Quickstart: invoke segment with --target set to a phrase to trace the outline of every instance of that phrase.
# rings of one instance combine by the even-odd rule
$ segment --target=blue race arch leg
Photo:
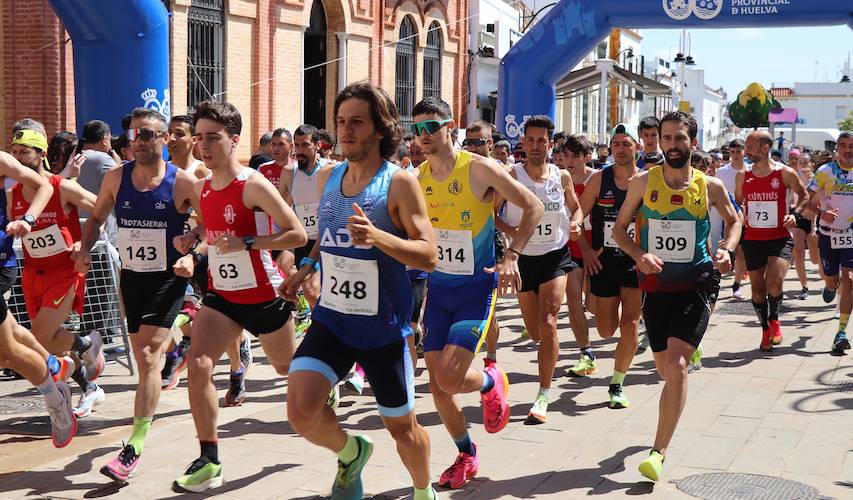
[[[142,106],[159,110],[168,117],[170,113],[169,74],[169,16],[161,0],[49,0],[52,6],[70,34],[73,42],[73,54],[76,116],[78,128],[91,119],[105,120],[113,130],[120,130],[121,119],[134,108]]]
[[[544,114],[555,117],[555,84],[566,74],[615,27],[652,28],[713,28],[847,25],[853,28],[853,13],[849,1],[827,0],[789,0],[785,2],[758,2],[735,0],[562,0],[522,37],[503,58],[500,65],[497,116],[497,128],[512,140],[517,140],[519,127],[527,115]]]

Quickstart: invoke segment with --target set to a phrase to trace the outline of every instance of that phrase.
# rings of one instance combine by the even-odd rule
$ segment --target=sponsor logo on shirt
[[[155,203],[154,208],[160,210],[165,210],[166,208],[166,204],[161,200],[160,200]]]
[[[225,208],[223,214],[225,219],[228,224],[234,224],[236,217],[236,213],[232,205],[228,204]]]
[[[671,197],[670,203],[673,205],[679,205],[679,206],[683,205],[683,196],[676,194],[672,194]]]
[[[657,202],[658,196],[658,192],[657,190],[653,190],[650,195],[650,201],[653,202]]]

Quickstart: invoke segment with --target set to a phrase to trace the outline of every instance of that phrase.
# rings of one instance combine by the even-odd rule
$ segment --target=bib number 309
[[[695,220],[666,220],[648,219],[648,251],[660,257],[664,262],[679,263],[688,263],[693,261],[696,244]]]

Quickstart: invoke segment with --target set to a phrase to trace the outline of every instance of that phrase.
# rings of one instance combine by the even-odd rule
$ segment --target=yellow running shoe
[[[655,450],[652,450],[647,458],[643,461],[641,463],[638,468],[640,473],[645,477],[655,482],[658,480],[662,472],[662,467],[665,457],[659,452]]]

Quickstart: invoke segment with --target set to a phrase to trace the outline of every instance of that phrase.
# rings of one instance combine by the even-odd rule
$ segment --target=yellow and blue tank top
[[[648,292],[672,292],[710,288],[713,264],[709,251],[708,239],[710,230],[709,205],[706,174],[694,169],[689,185],[683,190],[674,190],[665,183],[662,166],[654,166],[648,172],[647,186],[637,220],[640,247],[646,252],[657,255],[664,261],[663,270],[660,274],[646,275],[638,271],[641,290]]]
[[[494,244],[494,214],[492,201],[480,201],[470,188],[470,171],[472,154],[466,151],[457,151],[455,164],[449,176],[441,182],[432,176],[429,160],[420,165],[419,183],[424,194],[430,219],[435,232],[439,259],[437,267],[429,276],[429,286],[459,286],[482,280],[495,280],[495,274],[484,272],[483,267],[493,267],[495,263]]]

